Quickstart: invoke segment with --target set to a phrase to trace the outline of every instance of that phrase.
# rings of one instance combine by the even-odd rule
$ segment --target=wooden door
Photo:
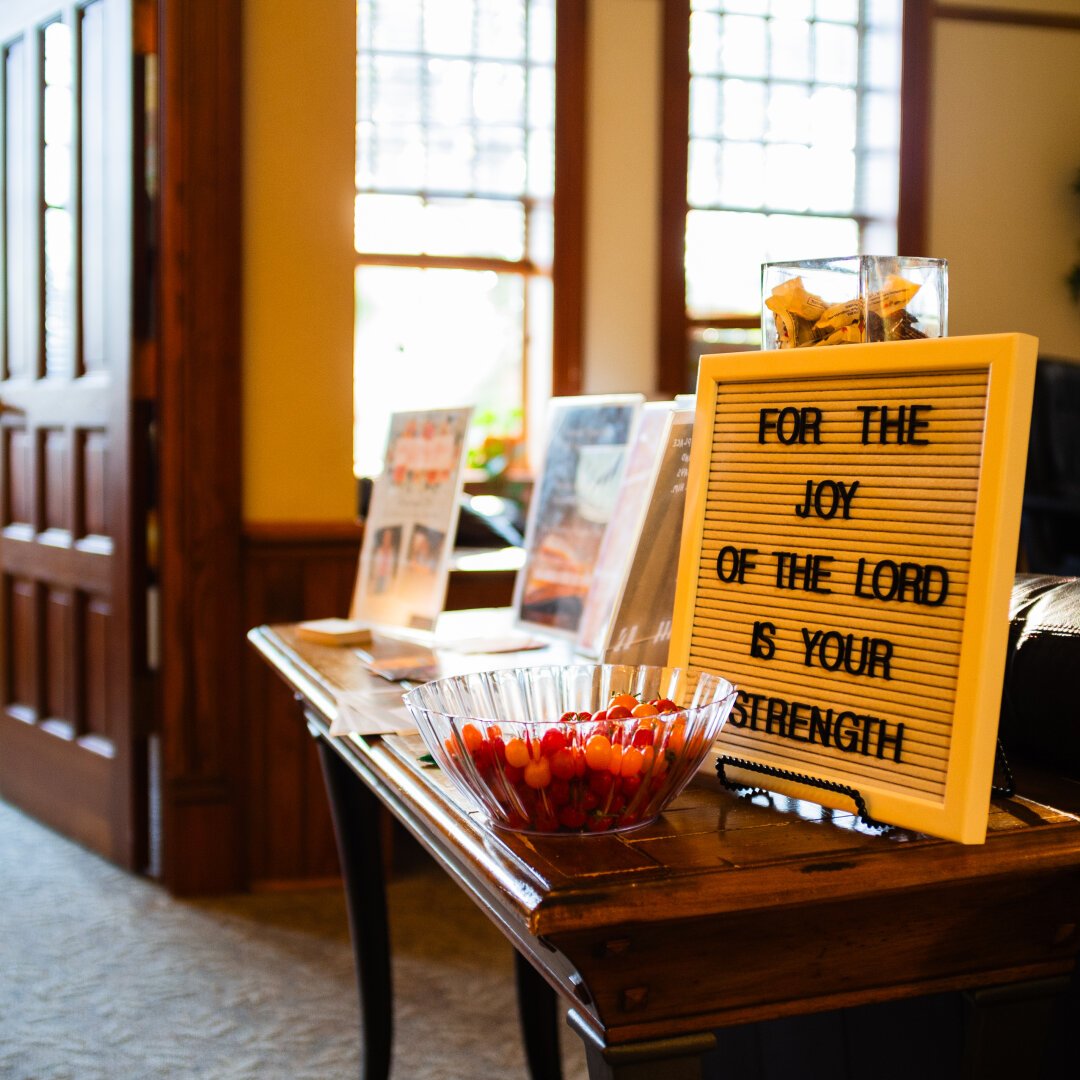
[[[5,0],[0,6],[0,234],[2,257],[0,370],[0,796],[123,866],[142,866],[145,833],[144,764],[133,724],[131,433],[133,109],[131,0]]]

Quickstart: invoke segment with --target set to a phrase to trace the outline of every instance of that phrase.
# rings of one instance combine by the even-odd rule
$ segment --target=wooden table
[[[248,638],[302,700],[310,729],[319,742],[338,834],[361,987],[366,1077],[386,1076],[389,1067],[391,1015],[385,900],[376,816],[379,801],[414,835],[518,949],[521,988],[531,1002],[525,1042],[533,1076],[558,1075],[546,1033],[555,1009],[538,1009],[536,972],[571,1005],[570,1024],[583,1039],[592,1080],[679,1080],[701,1077],[700,1057],[716,1045],[715,1028],[945,991],[970,990],[971,1076],[997,1076],[1008,1002],[1059,999],[1076,1012],[1076,957],[1080,936],[1080,785],[1034,772],[1018,772],[1018,796],[992,804],[987,844],[967,847],[902,831],[878,835],[847,814],[776,796],[739,797],[719,786],[710,762],[658,822],[629,833],[575,838],[520,836],[487,829],[437,770],[421,766],[418,736],[329,738],[337,693],[382,686],[350,650],[301,642],[288,626],[257,628]],[[1042,1055],[1041,1038],[1024,1053],[1035,1069]]]

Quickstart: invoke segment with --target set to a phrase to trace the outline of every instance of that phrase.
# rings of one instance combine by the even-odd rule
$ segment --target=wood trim
[[[478,256],[451,256],[424,254],[413,254],[358,252],[356,256],[357,265],[366,265],[429,269],[493,270],[498,273],[511,273],[530,275],[542,273],[532,260],[511,260]]]
[[[924,256],[928,232],[930,113],[932,86],[932,0],[904,0],[902,50],[900,161],[897,251],[899,255]]]
[[[993,9],[969,7],[946,3],[936,5],[932,11],[936,18],[1033,28],[1080,31],[1080,15],[1058,14],[1046,12],[1035,12],[1012,9]]]
[[[686,323],[687,327],[703,329],[709,328],[726,329],[759,329],[761,325],[760,315],[749,314],[743,315],[730,315],[715,316],[714,318],[702,317],[687,318]]]
[[[688,159],[690,0],[668,0],[663,9],[662,54],[663,95],[662,99],[660,200],[659,217],[657,387],[661,393],[673,395],[687,391],[687,336],[685,270],[685,234],[688,205],[686,196]]]
[[[161,185],[160,290],[160,433],[162,636],[163,648],[161,676],[163,877],[175,894],[232,890],[244,885],[241,689],[243,634],[241,595],[241,283],[242,5],[211,0],[159,0]]]
[[[583,364],[585,273],[585,187],[586,167],[588,0],[556,0],[556,58],[554,227],[552,361],[552,393],[558,397],[580,394],[584,385]]]

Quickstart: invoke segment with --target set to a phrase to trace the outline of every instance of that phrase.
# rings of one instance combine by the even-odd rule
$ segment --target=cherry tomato
[[[638,718],[649,717],[653,717],[658,715],[658,709],[653,705],[649,703],[639,703],[631,709],[631,715]]]
[[[607,831],[613,823],[614,819],[612,816],[605,816],[595,812],[586,819],[586,828],[591,832],[598,832]]]
[[[641,750],[631,746],[622,752],[619,773],[624,777],[628,777],[633,776],[641,772],[644,759]]]
[[[570,801],[570,789],[569,782],[565,779],[553,778],[547,790],[548,797],[555,806],[562,806]]]
[[[566,805],[560,809],[558,817],[559,822],[565,829],[578,830],[584,826],[586,819],[586,811],[582,808],[570,805]]]
[[[608,766],[608,771],[613,775],[619,775],[623,756],[623,747],[617,743],[612,745],[611,750],[611,754]]]
[[[585,754],[588,767],[594,770],[602,770],[608,768],[612,752],[611,742],[605,735],[595,734],[587,742],[585,748]]]
[[[613,705],[607,711],[607,719],[612,720],[624,719],[631,716],[631,712],[628,707],[621,705]]]
[[[575,746],[572,751],[574,766],[574,774],[578,779],[585,775],[587,767],[586,752],[581,746]]]
[[[678,706],[671,700],[667,698],[661,698],[656,700],[652,703],[660,714],[670,713],[678,711]]]
[[[493,767],[494,759],[490,744],[485,740],[481,740],[479,744],[472,750],[472,755],[473,761],[476,767],[482,774],[490,771]]]
[[[614,695],[609,703],[609,715],[612,706],[623,707],[629,710],[632,709],[640,703],[636,696],[626,693]]]
[[[634,734],[632,745],[638,748],[644,748],[652,745],[654,740],[654,733],[652,729],[643,727],[639,727]]]
[[[503,774],[508,784],[515,786],[521,782],[523,777],[523,768],[515,766],[508,763],[503,767]]]
[[[598,796],[603,797],[607,795],[613,785],[614,780],[611,774],[606,771],[596,771],[591,774],[588,784],[589,790]]]
[[[478,746],[484,742],[484,737],[480,730],[472,723],[466,723],[461,730],[461,737],[466,747],[471,753],[475,752]]]
[[[489,738],[489,743],[494,760],[500,763],[505,763],[506,755],[505,744],[501,738],[497,735]]]
[[[553,728],[546,731],[543,736],[541,742],[541,752],[543,756],[550,757],[564,748],[567,744],[566,737],[562,731]]]
[[[533,789],[541,789],[547,786],[552,780],[551,768],[548,759],[542,757],[534,761],[530,760],[528,764],[524,767],[523,778],[526,784]]]
[[[513,738],[506,743],[505,751],[506,755],[506,760],[509,765],[520,769],[529,763],[530,758],[528,746],[521,738]]]
[[[608,719],[608,715],[606,710],[598,710],[592,717],[593,722],[600,724]]]
[[[574,777],[576,773],[575,756],[573,751],[566,746],[557,750],[551,757],[551,768],[553,775],[557,778],[565,781]]]
[[[628,799],[632,799],[640,788],[642,782],[640,774],[623,776],[621,782],[621,790],[624,796]]]

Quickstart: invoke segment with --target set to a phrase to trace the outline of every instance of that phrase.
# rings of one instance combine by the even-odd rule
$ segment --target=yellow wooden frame
[[[966,558],[967,584],[941,800],[888,789],[871,777],[857,785],[874,819],[971,844],[984,841],[995,752],[1008,629],[1008,605],[1013,583],[1037,346],[1037,339],[1020,333],[703,357],[699,371],[695,422],[669,660],[674,664],[687,664],[692,650],[705,526],[723,527],[721,517],[707,518],[706,506],[718,402],[727,383],[758,383],[772,390],[819,379],[910,374],[927,385],[938,375],[985,371],[987,380],[983,434],[970,440],[980,455],[970,546],[959,550]],[[846,801],[811,787],[765,778],[748,771],[744,776],[753,783],[843,808]],[[761,467],[761,480],[789,478],[798,467],[797,450]],[[770,757],[767,747],[751,755],[741,746],[736,756],[791,770],[791,749],[785,744],[783,761]],[[837,780],[824,769],[807,767],[794,770],[817,779]],[[770,670],[765,660],[745,662],[763,672],[767,683]],[[836,612],[854,611],[838,596]],[[804,389],[792,391],[794,401],[807,397]],[[697,640],[716,631],[701,628]]]

